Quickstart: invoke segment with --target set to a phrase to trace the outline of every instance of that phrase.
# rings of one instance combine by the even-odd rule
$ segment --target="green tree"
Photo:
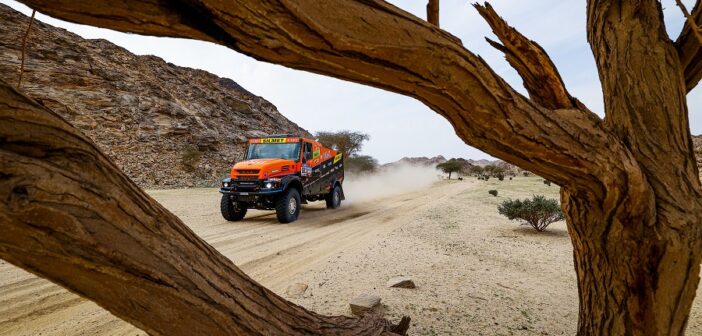
[[[343,158],[348,158],[359,153],[364,142],[369,140],[370,136],[367,134],[359,132],[346,130],[334,132],[326,131],[321,131],[316,133],[316,139],[326,147],[331,148],[343,154]]]
[[[463,163],[454,159],[452,159],[437,165],[436,168],[441,170],[443,172],[448,174],[448,178],[450,181],[452,173],[462,171],[464,167]]]

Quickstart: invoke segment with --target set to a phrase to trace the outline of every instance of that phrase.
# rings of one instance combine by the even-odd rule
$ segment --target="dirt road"
[[[215,190],[203,189],[152,191],[151,195],[180,217],[197,233],[254,278],[288,299],[323,314],[349,314],[348,299],[362,293],[374,293],[381,297],[387,317],[394,321],[405,314],[412,317],[410,335],[573,335],[577,326],[578,304],[571,244],[563,221],[554,223],[542,234],[497,215],[496,207],[503,199],[530,197],[533,193],[558,198],[558,186],[545,186],[539,178],[519,178],[509,181],[442,181],[416,192],[403,192],[394,196],[346,203],[338,210],[325,210],[322,204],[306,206],[299,221],[285,225],[278,224],[272,212],[251,211],[244,222],[230,223],[221,219],[218,208],[219,196]],[[93,304],[54,285],[0,261],[0,335],[134,335],[143,333]],[[702,287],[691,312],[687,335],[702,335]],[[387,288],[385,282],[395,275],[410,275],[417,285],[416,289]],[[289,297],[285,292],[288,285],[299,282],[309,285],[303,296]],[[404,190],[402,184],[386,184],[376,190]],[[499,191],[498,198],[487,194],[492,188]]]
[[[255,279],[280,294],[284,292],[292,276],[308,269],[316,263],[349,248],[375,239],[407,222],[413,212],[441,203],[461,190],[461,186],[455,185],[424,192],[407,193],[387,198],[363,202],[345,202],[341,208],[336,210],[325,210],[323,201],[305,206],[299,220],[291,224],[278,224],[273,212],[250,211],[244,221],[236,223],[225,222],[220,216],[218,207],[220,194],[211,189],[162,190],[149,192],[152,196],[177,215],[199,235]],[[94,304],[40,278],[0,261],[0,335],[129,335],[140,334],[139,330],[116,318]]]

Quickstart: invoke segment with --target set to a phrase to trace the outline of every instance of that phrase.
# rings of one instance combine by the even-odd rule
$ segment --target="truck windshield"
[[[297,161],[300,157],[300,142],[296,143],[289,143],[267,144],[250,144],[246,156],[246,160],[266,158],[277,158]]]

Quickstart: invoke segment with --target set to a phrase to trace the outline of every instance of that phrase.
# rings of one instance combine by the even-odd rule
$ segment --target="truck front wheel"
[[[331,192],[325,196],[326,205],[328,209],[334,209],[338,208],[341,204],[341,188],[337,185],[335,185]]]
[[[224,219],[228,221],[239,221],[243,219],[247,211],[246,207],[241,206],[230,199],[229,195],[223,195],[221,199],[220,206],[221,213]]]
[[[280,223],[289,223],[294,221],[299,217],[301,201],[299,192],[294,188],[290,188],[283,193],[276,201],[275,205],[277,218]]]

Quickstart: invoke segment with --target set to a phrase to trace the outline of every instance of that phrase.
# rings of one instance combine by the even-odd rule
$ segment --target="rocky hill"
[[[228,171],[233,162],[242,158],[245,139],[250,136],[279,133],[287,133],[309,136],[308,132],[281,115],[271,103],[249,92],[230,79],[218,77],[205,71],[176,66],[154,56],[138,56],[105,40],[87,40],[67,31],[35,20],[28,39],[24,74],[21,88],[23,92],[57,112],[85,133],[135,181],[145,187],[207,186],[216,184]],[[29,18],[0,3],[0,77],[13,84],[17,83],[20,68],[22,39],[29,23]]]
[[[427,166],[435,166],[446,161],[445,157],[440,155],[431,158],[425,157],[404,157],[400,160],[382,165],[382,168],[388,168],[400,165],[404,165]]]

